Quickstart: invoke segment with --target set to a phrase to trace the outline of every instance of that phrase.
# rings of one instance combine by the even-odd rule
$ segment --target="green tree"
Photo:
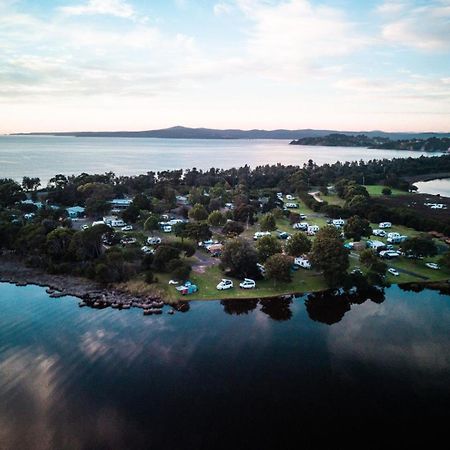
[[[225,225],[222,230],[222,234],[229,236],[236,236],[240,234],[244,231],[244,226],[240,223],[235,221],[229,220]]]
[[[185,229],[185,236],[190,239],[194,240],[195,242],[199,242],[210,239],[212,235],[211,231],[206,223],[192,222],[194,223],[187,223]]]
[[[401,249],[406,253],[412,255],[416,257],[424,257],[433,256],[437,254],[437,248],[432,238],[428,236],[424,235],[419,236],[408,239],[400,244]]]
[[[321,229],[317,234],[312,246],[312,250],[310,259],[313,265],[323,272],[325,279],[330,287],[335,287],[341,284],[345,277],[349,266],[349,257],[347,249],[343,245],[342,239],[340,238],[339,231],[332,227],[327,226]]]
[[[282,247],[280,241],[276,238],[272,236],[264,236],[256,242],[256,247],[259,261],[264,262],[270,257],[275,254],[282,252]]]
[[[260,227],[261,231],[274,231],[276,228],[276,220],[273,214],[272,213],[268,213],[264,215],[263,215],[260,221]]]
[[[266,277],[272,280],[277,284],[279,282],[287,282],[291,281],[291,269],[293,261],[293,258],[287,255],[285,255],[278,253],[271,256],[267,259],[265,263]]]
[[[344,231],[346,238],[355,240],[356,241],[360,241],[362,236],[368,237],[372,234],[372,229],[369,221],[357,215],[350,217],[347,221],[344,226]]]
[[[24,176],[22,180],[22,186],[24,190],[29,191],[36,191],[36,190],[40,185],[40,178],[36,177],[30,177]]]
[[[226,222],[226,219],[224,215],[220,211],[216,210],[210,213],[208,217],[208,221],[209,225],[216,227],[220,226],[224,226]]]
[[[49,233],[46,238],[46,252],[53,260],[59,261],[65,259],[68,255],[69,248],[75,231],[70,229],[60,227],[62,228],[57,228]]]
[[[147,218],[144,223],[144,229],[149,231],[153,231],[159,229],[160,216],[159,216],[155,214],[150,214]]]
[[[310,240],[304,233],[296,232],[291,237],[286,243],[285,249],[287,253],[291,256],[296,257],[301,255],[310,251],[312,245]]]
[[[222,266],[226,269],[230,269],[235,276],[243,278],[256,276],[258,272],[257,266],[258,258],[256,251],[252,245],[247,240],[240,238],[235,238],[227,241],[224,246],[221,258]]]
[[[390,196],[392,194],[392,190],[388,187],[384,187],[382,190],[382,194],[386,196]]]
[[[0,207],[6,207],[14,205],[17,202],[25,199],[26,197],[22,191],[22,187],[12,179],[0,179]]]
[[[194,220],[197,221],[203,221],[207,219],[208,217],[208,213],[205,207],[202,204],[196,203],[189,212],[189,217]]]
[[[443,266],[448,269],[450,269],[450,251],[448,251],[442,255],[439,261],[439,263]]]

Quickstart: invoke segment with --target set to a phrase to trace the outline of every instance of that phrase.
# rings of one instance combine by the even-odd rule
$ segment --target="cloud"
[[[411,2],[406,3],[388,2],[381,6],[381,11],[394,13],[382,27],[382,37],[387,41],[394,44],[402,46],[409,47],[423,51],[445,51],[450,49],[450,3],[446,0],[436,0],[428,2],[425,6],[418,6]]]
[[[61,7],[60,11],[65,14],[70,15],[81,15],[88,14],[93,15],[97,14],[102,15],[110,15],[125,18],[132,18],[135,14],[134,8],[124,0],[87,0],[86,2],[78,5]]]
[[[233,8],[231,4],[224,2],[219,2],[213,6],[213,11],[215,16],[225,15],[229,14],[232,12]]]
[[[292,81],[306,74],[324,75],[331,67],[336,66],[335,58],[342,57],[353,53],[367,46],[371,42],[368,38],[357,31],[355,25],[348,20],[343,12],[337,9],[318,5],[306,0],[292,0],[276,3],[254,0],[237,0],[237,5],[244,14],[251,25],[247,32],[247,49],[249,58],[259,65],[260,73],[271,74],[278,78],[289,77]]]

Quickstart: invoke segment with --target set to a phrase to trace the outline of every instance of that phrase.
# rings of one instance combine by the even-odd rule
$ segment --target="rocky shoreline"
[[[26,267],[18,258],[11,254],[3,254],[0,258],[0,282],[4,282],[14,284],[18,286],[35,285],[46,288],[46,291],[51,298],[58,298],[66,296],[72,296],[80,299],[79,306],[81,307],[86,306],[96,308],[103,308],[110,307],[120,309],[125,309],[138,308],[142,309],[144,315],[161,314],[166,304],[161,297],[136,296],[116,289],[103,286],[100,284],[84,278],[67,275],[59,275],[49,274],[40,269]],[[183,303],[172,305],[168,313],[172,314],[176,310],[183,311]]]

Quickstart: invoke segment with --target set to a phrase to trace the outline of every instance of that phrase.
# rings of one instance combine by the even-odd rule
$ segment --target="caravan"
[[[311,269],[311,264],[309,260],[303,257],[296,257],[294,260],[294,264],[297,265],[302,268],[307,269]]]

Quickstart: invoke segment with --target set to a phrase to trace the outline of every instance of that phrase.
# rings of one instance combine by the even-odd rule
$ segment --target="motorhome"
[[[392,223],[390,222],[382,222],[380,223],[379,224],[379,228],[382,229],[386,228],[390,228],[392,227]]]
[[[311,269],[311,265],[310,261],[306,258],[302,257],[297,257],[294,259],[294,263],[302,268],[307,269]]]

